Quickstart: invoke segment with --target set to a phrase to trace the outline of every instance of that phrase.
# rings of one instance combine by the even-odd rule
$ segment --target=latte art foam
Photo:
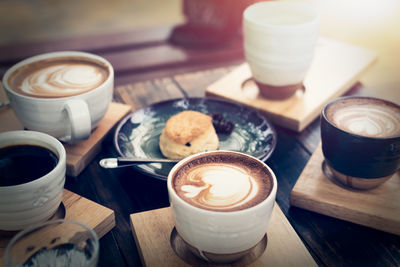
[[[218,211],[231,211],[244,209],[255,205],[259,203],[267,197],[272,186],[268,176],[263,172],[256,171],[252,172],[250,167],[245,164],[237,163],[220,163],[210,162],[199,164],[196,166],[191,166],[178,173],[174,181],[174,188],[177,193],[182,199],[191,204],[200,208]]]
[[[102,66],[89,61],[79,60],[64,60],[58,59],[56,60],[40,61],[28,65],[16,71],[14,75],[10,79],[10,84],[15,91],[24,95],[42,97],[62,97],[80,94],[98,87],[108,78],[108,72],[106,68]]]
[[[350,105],[338,105],[331,108],[330,112],[328,108],[328,117],[330,121],[338,127],[348,132],[363,136],[380,138],[385,137],[391,137],[400,135],[400,110],[388,105],[372,100],[364,100],[360,102],[360,100]]]
[[[259,188],[253,178],[246,173],[245,170],[235,166],[224,166],[209,164],[205,166],[198,166],[189,173],[187,179],[187,185],[183,185],[180,189],[184,192],[184,196],[191,199],[200,206],[207,207],[211,207],[215,209],[222,209],[238,207],[238,206],[246,204],[248,201],[252,200],[257,193]]]

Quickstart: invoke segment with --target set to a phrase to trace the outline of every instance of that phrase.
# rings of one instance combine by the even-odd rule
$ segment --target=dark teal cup
[[[352,96],[348,97],[337,98],[329,103],[323,108],[321,116],[321,129],[322,149],[326,165],[334,175],[337,178],[343,183],[351,187],[361,189],[369,189],[377,186],[385,182],[395,173],[400,169],[400,129],[393,129],[393,127],[400,128],[400,106],[390,102],[376,98]],[[362,121],[366,119],[366,123],[376,127],[381,126],[381,132],[379,136],[370,136],[362,135],[354,131],[349,131],[347,122],[353,120],[354,128],[359,129]],[[343,115],[342,121],[339,123],[333,119],[334,113],[341,109],[343,114],[344,107],[349,110],[347,115]],[[351,105],[358,105],[361,106],[350,111]],[[385,136],[385,130],[390,132]],[[382,105],[382,112],[378,109]],[[376,113],[373,109],[378,107]],[[388,114],[384,113],[387,108]],[[386,121],[388,125],[384,125]]]

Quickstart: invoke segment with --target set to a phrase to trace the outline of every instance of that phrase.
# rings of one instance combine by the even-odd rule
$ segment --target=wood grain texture
[[[175,254],[170,245],[170,235],[173,228],[173,221],[170,207],[161,209],[155,210],[135,214],[131,214],[130,218],[132,226],[134,238],[140,252],[142,261],[144,266],[189,266]],[[316,266],[315,262],[276,203],[273,212],[272,217],[267,229],[268,241],[267,248],[260,258],[259,258],[249,266]],[[233,266],[231,265],[222,265],[225,266]]]
[[[114,211],[97,203],[85,198],[66,189],[64,189],[63,200],[63,204],[65,205],[66,213],[65,218],[78,221],[84,223],[95,231],[99,238],[103,237],[103,236],[115,226],[115,218]]]
[[[68,50],[90,51],[91,52],[102,53],[125,48],[128,47],[132,48],[137,47],[142,47],[146,45],[153,44],[153,45],[164,41],[168,38],[172,29],[172,26],[163,26],[161,27],[155,28],[151,31],[145,30],[139,30],[127,32],[121,32],[97,35],[82,36],[79,38],[67,38],[56,40],[50,40],[43,42],[22,43],[10,45],[1,45],[0,49],[2,52],[0,55],[0,62],[7,62],[19,60],[35,55],[48,52]]]
[[[183,97],[184,95],[180,89],[176,85],[171,78],[164,78],[150,81],[142,82],[120,86],[115,88],[115,93],[116,97],[120,99],[124,103],[128,104],[132,106],[134,110],[140,109],[155,103],[166,100]]]
[[[64,144],[67,154],[67,174],[75,177],[79,175],[80,173],[101,149],[101,143],[104,138],[109,131],[131,110],[131,106],[126,104],[116,103],[112,102],[109,107],[105,115],[96,128],[90,135],[89,139],[79,142],[75,144]]]
[[[209,69],[204,71],[200,71],[182,74],[174,76],[174,79],[185,92],[191,97],[205,97],[205,88],[219,79],[223,76],[228,74],[232,67],[228,68],[229,67],[225,67],[221,68]]]
[[[265,114],[275,123],[292,130],[300,132],[312,121],[319,115],[323,106],[330,100],[343,94],[353,86],[357,82],[361,75],[375,60],[377,55],[374,51],[329,39],[325,38],[320,38],[318,42],[314,58],[304,82],[306,89],[306,93],[299,95],[295,95],[287,99],[279,101],[263,98],[258,95],[258,89],[254,82],[243,83],[251,77],[251,72],[247,63],[243,64],[224,77],[207,87],[206,94],[216,96],[236,101],[245,105],[253,107],[259,110]]]
[[[319,145],[297,181],[290,195],[290,201],[291,205],[299,207],[330,216],[399,235],[400,235],[400,172],[397,173],[385,183],[375,189],[369,190],[355,190],[346,188],[334,180],[328,179],[324,174],[321,167],[323,160],[321,145]]]
[[[64,205],[66,211],[65,215],[65,219],[75,220],[84,224],[88,226],[94,230],[100,239],[115,226],[115,218],[114,211],[110,209],[72,192],[66,189],[64,189],[63,197],[62,202]],[[13,235],[9,235],[7,236],[0,236],[0,267],[3,267],[3,262],[2,257],[6,246],[11,239]]]

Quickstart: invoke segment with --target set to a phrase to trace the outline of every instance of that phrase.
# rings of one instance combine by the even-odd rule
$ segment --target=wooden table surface
[[[136,110],[156,102],[163,100],[187,96],[204,96],[206,87],[244,61],[242,47],[242,41],[239,37],[225,46],[211,49],[187,49],[170,45],[167,40],[171,27],[162,27],[156,29],[92,37],[23,45],[0,47],[0,76],[13,64],[19,60],[39,53],[60,50],[78,50],[96,53],[110,60],[116,70],[114,101],[129,104]],[[276,148],[272,155],[266,162],[275,172],[279,183],[277,202],[315,260],[320,266],[400,266],[400,237],[398,236],[290,206],[289,195],[301,172],[320,141],[320,125],[317,119],[299,134],[277,126],[278,140]],[[141,266],[141,260],[133,238],[129,221],[130,214],[169,206],[167,191],[165,182],[145,175],[130,168],[111,170],[102,169],[97,162],[102,158],[117,155],[113,142],[113,130],[106,138],[102,145],[102,150],[77,178],[67,177],[65,188],[114,210],[116,217],[116,226],[100,240],[100,253],[99,266]],[[355,94],[379,96],[400,104],[399,52],[400,44],[399,35],[390,35],[384,25],[378,24],[386,31],[380,32],[380,28],[371,28],[381,34],[387,34],[393,37],[387,45],[377,42],[373,36],[356,39],[355,35],[327,34],[330,38],[356,40],[352,43],[375,49],[382,49],[380,59],[376,67],[366,73],[362,80],[351,89],[348,94]],[[326,25],[321,33],[329,33],[331,29]],[[348,20],[334,27],[345,27]],[[398,19],[389,21],[396,24]]]

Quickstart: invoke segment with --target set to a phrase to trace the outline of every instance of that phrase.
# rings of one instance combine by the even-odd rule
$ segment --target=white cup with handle
[[[105,114],[112,99],[114,82],[114,71],[112,66],[106,59],[93,54],[75,51],[63,51],[43,54],[26,59],[11,67],[5,74],[2,81],[14,112],[25,128],[49,134],[64,142],[73,143],[89,138],[91,132],[98,124]]]

